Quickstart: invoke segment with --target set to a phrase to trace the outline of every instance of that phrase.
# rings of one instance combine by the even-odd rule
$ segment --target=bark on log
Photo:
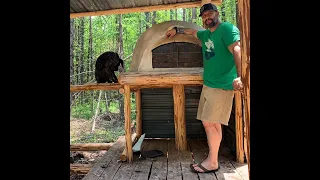
[[[70,144],[70,151],[94,151],[105,150],[109,150],[110,148],[113,144],[114,143],[82,143],[80,144]]]
[[[84,175],[88,173],[92,167],[92,165],[90,164],[70,164],[70,171],[75,172],[75,173]]]

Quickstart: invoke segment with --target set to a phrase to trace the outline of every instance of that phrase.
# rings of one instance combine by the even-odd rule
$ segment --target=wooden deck
[[[164,152],[165,156],[149,159],[139,158],[138,155],[134,155],[134,159],[132,163],[118,161],[125,146],[125,137],[120,137],[119,139],[100,160],[93,167],[83,179],[84,180],[249,180],[248,175],[248,169],[247,164],[241,164],[234,161],[234,157],[230,156],[222,147],[219,160],[220,162],[220,170],[215,173],[195,173],[190,170],[190,164],[196,162],[200,162],[207,157],[208,149],[207,144],[205,140],[188,140],[188,151],[177,151],[175,148],[175,141],[172,139],[145,139],[142,145],[142,150],[153,150],[157,149]]]

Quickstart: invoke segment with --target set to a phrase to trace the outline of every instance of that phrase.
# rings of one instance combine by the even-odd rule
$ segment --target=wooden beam
[[[132,162],[133,158],[132,144],[131,133],[131,105],[130,86],[128,85],[124,85],[125,96],[124,97],[124,104],[125,122],[125,134],[126,142],[127,156],[127,160],[128,162]]]
[[[124,94],[124,90],[122,85],[118,84],[86,84],[82,85],[70,85],[70,92],[86,91],[101,90],[119,90],[119,91],[120,94]],[[152,85],[146,84],[143,84],[139,85],[131,85],[130,87],[131,91],[135,91],[139,89],[150,88],[172,88],[172,84],[150,84]],[[201,84],[191,84],[188,86],[199,86],[203,84]]]
[[[137,91],[141,89],[150,88],[172,88],[172,84],[167,84],[151,85],[145,84],[143,85],[130,85],[130,89],[133,91]]]
[[[92,167],[92,165],[90,164],[70,164],[70,171],[74,172],[78,174],[84,175],[88,173]]]
[[[201,2],[201,6],[205,4],[210,3],[211,0],[202,0]],[[219,5],[220,5],[220,4],[219,3]]]
[[[118,83],[87,83],[89,84],[79,85],[70,85],[70,92],[84,91],[95,90],[119,90],[122,86]]]
[[[247,151],[246,156],[248,163],[249,179],[250,177],[250,4],[249,0],[238,0],[239,16],[240,31],[241,45],[241,77],[244,87],[243,94],[244,100],[245,116],[244,114],[245,120],[246,134],[247,140],[246,145]]]
[[[120,94],[124,94],[124,89],[122,88],[120,88],[119,91]]]
[[[235,112],[236,130],[236,156],[237,162],[242,163],[244,163],[244,152],[243,137],[243,125],[242,120],[243,122],[242,113],[242,99],[241,92],[237,91],[235,91]]]
[[[186,130],[185,111],[185,98],[184,85],[180,84],[178,85],[173,85],[173,89],[174,109],[174,117],[175,131],[175,135],[176,149],[184,151],[187,150],[187,145]]]
[[[119,77],[119,83],[123,85],[127,84],[128,85],[136,86],[145,85],[151,86],[156,85],[156,86],[163,85],[161,86],[168,85],[176,84],[193,85],[202,85],[203,83],[202,72],[198,71],[185,71],[180,72],[146,72],[122,73]]]
[[[109,150],[110,148],[113,144],[114,143],[82,143],[80,144],[70,144],[70,151],[94,151],[105,150]]]
[[[136,127],[137,136],[138,140],[141,136],[142,134],[142,115],[141,98],[141,90],[139,89],[135,91],[136,108],[136,121],[137,129]]]
[[[201,6],[202,1],[195,1],[193,2],[185,2],[170,4],[158,5],[150,6],[136,7],[130,8],[112,9],[99,11],[87,12],[74,13],[70,13],[70,18],[76,18],[88,16],[98,16],[116,14],[124,14],[140,12],[148,12],[155,11],[172,9],[183,8],[190,8],[197,7]],[[220,5],[222,1],[223,0],[213,0],[210,2],[216,5]]]

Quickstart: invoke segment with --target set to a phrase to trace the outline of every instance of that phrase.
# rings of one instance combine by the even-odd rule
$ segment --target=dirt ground
[[[70,152],[70,164],[92,164],[92,165],[100,159],[107,151],[77,151],[75,152]],[[70,180],[80,180],[86,175],[78,174],[75,172],[70,171]]]
[[[70,164],[92,164],[92,165],[100,159],[107,151],[81,151],[71,152],[70,150]],[[92,123],[93,122],[83,119],[79,119],[71,118],[70,121],[70,131],[71,141],[72,141],[91,131]],[[116,127],[121,126],[118,119],[120,115],[111,113],[109,114],[104,114],[100,116],[97,118],[96,127],[97,130],[101,129],[106,130],[110,127]],[[78,174],[74,172],[70,171],[70,180],[81,180],[85,175]]]

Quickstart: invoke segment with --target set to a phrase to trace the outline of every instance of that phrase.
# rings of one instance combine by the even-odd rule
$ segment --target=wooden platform
[[[190,170],[190,164],[196,162],[201,162],[207,157],[208,149],[207,144],[205,140],[188,140],[188,151],[177,151],[175,148],[175,143],[174,139],[145,139],[142,145],[143,150],[153,150],[157,149],[164,152],[165,156],[149,159],[139,158],[136,154],[132,163],[118,161],[125,146],[125,137],[120,137],[119,139],[100,160],[93,167],[83,179],[84,180],[161,180],[221,180],[249,180],[248,175],[248,169],[247,164],[242,164],[235,162],[235,158],[222,148],[221,147],[219,160],[220,162],[220,170],[215,173],[195,173]]]

